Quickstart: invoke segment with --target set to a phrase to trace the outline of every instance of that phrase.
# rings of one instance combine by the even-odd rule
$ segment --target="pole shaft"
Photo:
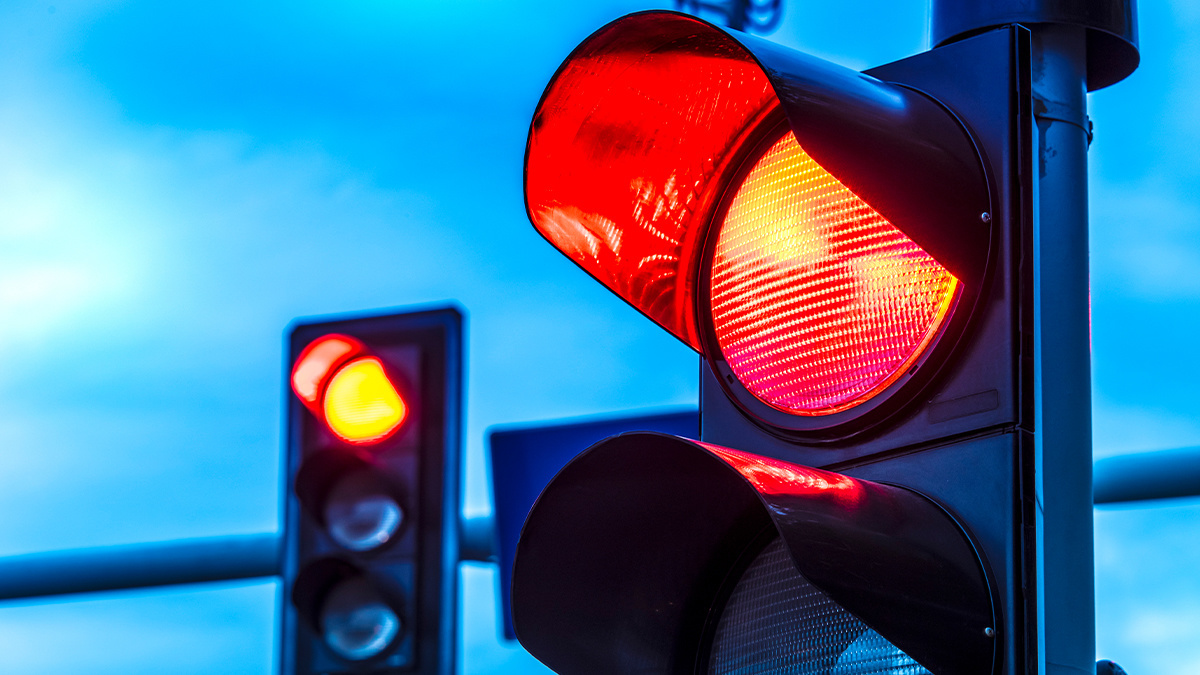
[[[1047,675],[1094,675],[1095,637],[1092,482],[1090,336],[1087,190],[1088,122],[1086,112],[1086,30],[1079,26],[1042,24],[1033,26],[1033,109],[1037,128],[1039,167],[1036,247],[1039,410],[1038,434],[1040,526],[1039,533],[1041,639],[1040,660]]]

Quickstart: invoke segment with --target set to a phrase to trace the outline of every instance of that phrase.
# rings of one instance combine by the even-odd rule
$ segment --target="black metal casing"
[[[994,30],[865,72],[869,75],[927,93],[953,111],[971,132],[993,178],[993,251],[988,280],[960,343],[916,400],[895,397],[896,416],[874,427],[840,441],[812,444],[787,436],[757,420],[729,399],[723,384],[708,364],[701,366],[702,440],[804,465],[824,468],[860,478],[901,485],[921,492],[946,508],[971,534],[992,571],[1000,597],[1003,654],[997,673],[1037,673],[1036,566],[1034,482],[1034,368],[1032,250],[1033,171],[1030,54],[1029,32],[1018,25]]]
[[[1086,30],[1087,90],[1093,91],[1115,84],[1135,71],[1140,61],[1138,42],[1136,0],[992,0],[988,2],[963,2],[959,0],[935,0],[931,5],[931,37],[935,45],[942,45],[1006,25],[1054,24],[1080,27]]]
[[[746,568],[745,553],[773,529],[786,541],[800,575],[936,673],[1031,674],[1038,670],[1037,567],[1034,445],[1033,226],[1033,130],[1029,31],[1009,25],[866,72],[867,79],[752,37],[733,36],[764,70],[801,145],[835,176],[856,175],[855,190],[925,248],[956,267],[972,288],[930,356],[858,412],[824,422],[792,422],[750,400],[714,350],[704,294],[699,294],[697,312],[706,359],[701,368],[701,441],[803,467],[817,467],[873,482],[895,507],[895,539],[888,542],[884,518],[867,517],[868,526],[802,498],[780,501],[764,491],[718,488],[720,471],[688,458],[710,451],[677,439],[630,434],[601,442],[562,470],[533,508],[519,544],[513,582],[514,619],[519,638],[537,656],[564,673],[637,672],[705,673],[703,615],[720,612],[720,588]],[[974,569],[946,602],[914,551],[923,547],[903,531],[917,521],[926,522],[934,549]],[[928,178],[947,174],[946,157],[959,163],[962,182],[928,184]],[[636,477],[639,453],[646,473],[661,483],[661,491],[636,492],[651,479]],[[959,613],[960,623],[938,623],[939,612]],[[903,626],[896,616],[909,616],[925,627]],[[815,544],[824,554],[806,559],[805,548]],[[923,201],[935,215],[920,225]],[[632,17],[634,27],[653,18],[644,14]],[[924,148],[922,132],[938,136]],[[926,150],[943,142],[950,152]]]
[[[382,314],[297,320],[290,331],[285,369],[286,467],[281,648],[281,672],[290,675],[353,673],[448,675],[455,672],[457,617],[457,570],[463,362],[463,318],[457,307]],[[374,446],[357,447],[339,440],[292,394],[289,375],[296,359],[307,344],[331,332],[358,338],[383,364],[410,408],[409,418],[397,434]],[[405,522],[394,539],[375,551],[355,552],[342,548],[329,536],[317,507],[337,475],[349,469],[370,470],[391,488],[405,512]],[[383,600],[397,612],[404,627],[395,644],[376,657],[358,662],[342,659],[323,642],[316,617],[326,592],[339,580],[363,574]]]

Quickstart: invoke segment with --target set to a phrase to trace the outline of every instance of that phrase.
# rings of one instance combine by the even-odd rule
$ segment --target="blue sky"
[[[278,530],[282,330],[293,317],[454,300],[469,310],[467,509],[488,509],[482,438],[489,425],[696,401],[696,356],[615,298],[544,243],[525,219],[519,186],[527,123],[545,83],[574,44],[612,17],[655,5],[632,2],[413,3],[394,0],[277,3],[17,0],[0,8],[0,366],[0,555],[85,546]],[[1091,176],[1095,455],[1200,444],[1200,354],[1200,167],[1191,154],[1200,144],[1200,6],[1185,0],[1140,3],[1143,66],[1127,81],[1090,97],[1097,136],[1090,152]],[[0,604],[0,673],[270,673],[274,665],[275,583],[242,583]],[[1099,650],[1136,673],[1200,672],[1200,499],[1097,511]],[[787,15],[774,39],[859,69],[901,58],[927,47],[927,3],[849,0],[839,3],[785,2]],[[464,567],[463,654],[467,672],[533,672],[529,657],[496,639],[494,573],[484,565]]]

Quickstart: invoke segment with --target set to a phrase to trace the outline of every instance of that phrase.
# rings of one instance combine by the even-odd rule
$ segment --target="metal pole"
[[[1089,128],[1086,112],[1087,70],[1086,34],[1084,27],[1060,24],[1031,25],[1033,42],[1033,110],[1037,127],[1039,167],[1036,265],[1038,353],[1038,435],[1040,527],[1039,534],[1041,641],[1039,652],[1042,672],[1052,675],[1095,675],[1095,616],[1094,601],[1089,284],[1087,190],[1087,155]]]
[[[282,537],[277,534],[255,534],[191,539],[34,553],[0,558],[0,600],[220,581],[279,576],[282,571]],[[494,519],[488,515],[467,517],[460,520],[460,561],[496,562]]]
[[[1200,496],[1200,448],[1193,447],[1110,457],[1097,461],[1094,466],[1094,504],[1101,504],[1195,496]]]
[[[989,29],[1015,23],[1026,25],[1032,32],[1033,105],[1038,141],[1037,220],[1035,238],[1037,398],[1038,559],[1039,673],[1094,674],[1095,617],[1093,556],[1087,188],[1087,147],[1091,131],[1086,112],[1086,92],[1109,86],[1132,74],[1139,62],[1135,0],[995,0],[987,1],[933,0],[931,4],[931,37],[937,46]]]
[[[66,594],[277,576],[280,566],[281,540],[276,533],[194,539],[47,552],[0,558],[0,599],[27,598]]]
[[[465,517],[460,520],[460,532],[459,559],[463,561],[493,563],[498,562],[496,536],[496,522],[493,514]]]

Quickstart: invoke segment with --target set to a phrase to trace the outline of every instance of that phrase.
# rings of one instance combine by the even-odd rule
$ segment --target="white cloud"
[[[1127,620],[1125,633],[1128,640],[1141,647],[1160,647],[1175,644],[1200,644],[1200,608],[1190,607],[1173,610],[1155,609],[1147,609],[1136,613]]]
[[[0,332],[0,348],[44,338],[82,324],[99,311],[111,309],[112,304],[137,293],[139,278],[143,276],[149,241],[139,241],[124,224],[129,220],[128,207],[118,206],[103,189],[71,167],[55,169],[39,164],[36,150],[21,137],[33,131],[22,124],[11,124],[12,116],[0,115],[0,314],[6,318]]]
[[[68,325],[71,318],[110,283],[111,279],[101,271],[61,261],[43,265],[29,265],[22,268],[9,268],[0,273],[0,314],[9,317],[0,336],[0,348],[7,340],[36,338]]]

